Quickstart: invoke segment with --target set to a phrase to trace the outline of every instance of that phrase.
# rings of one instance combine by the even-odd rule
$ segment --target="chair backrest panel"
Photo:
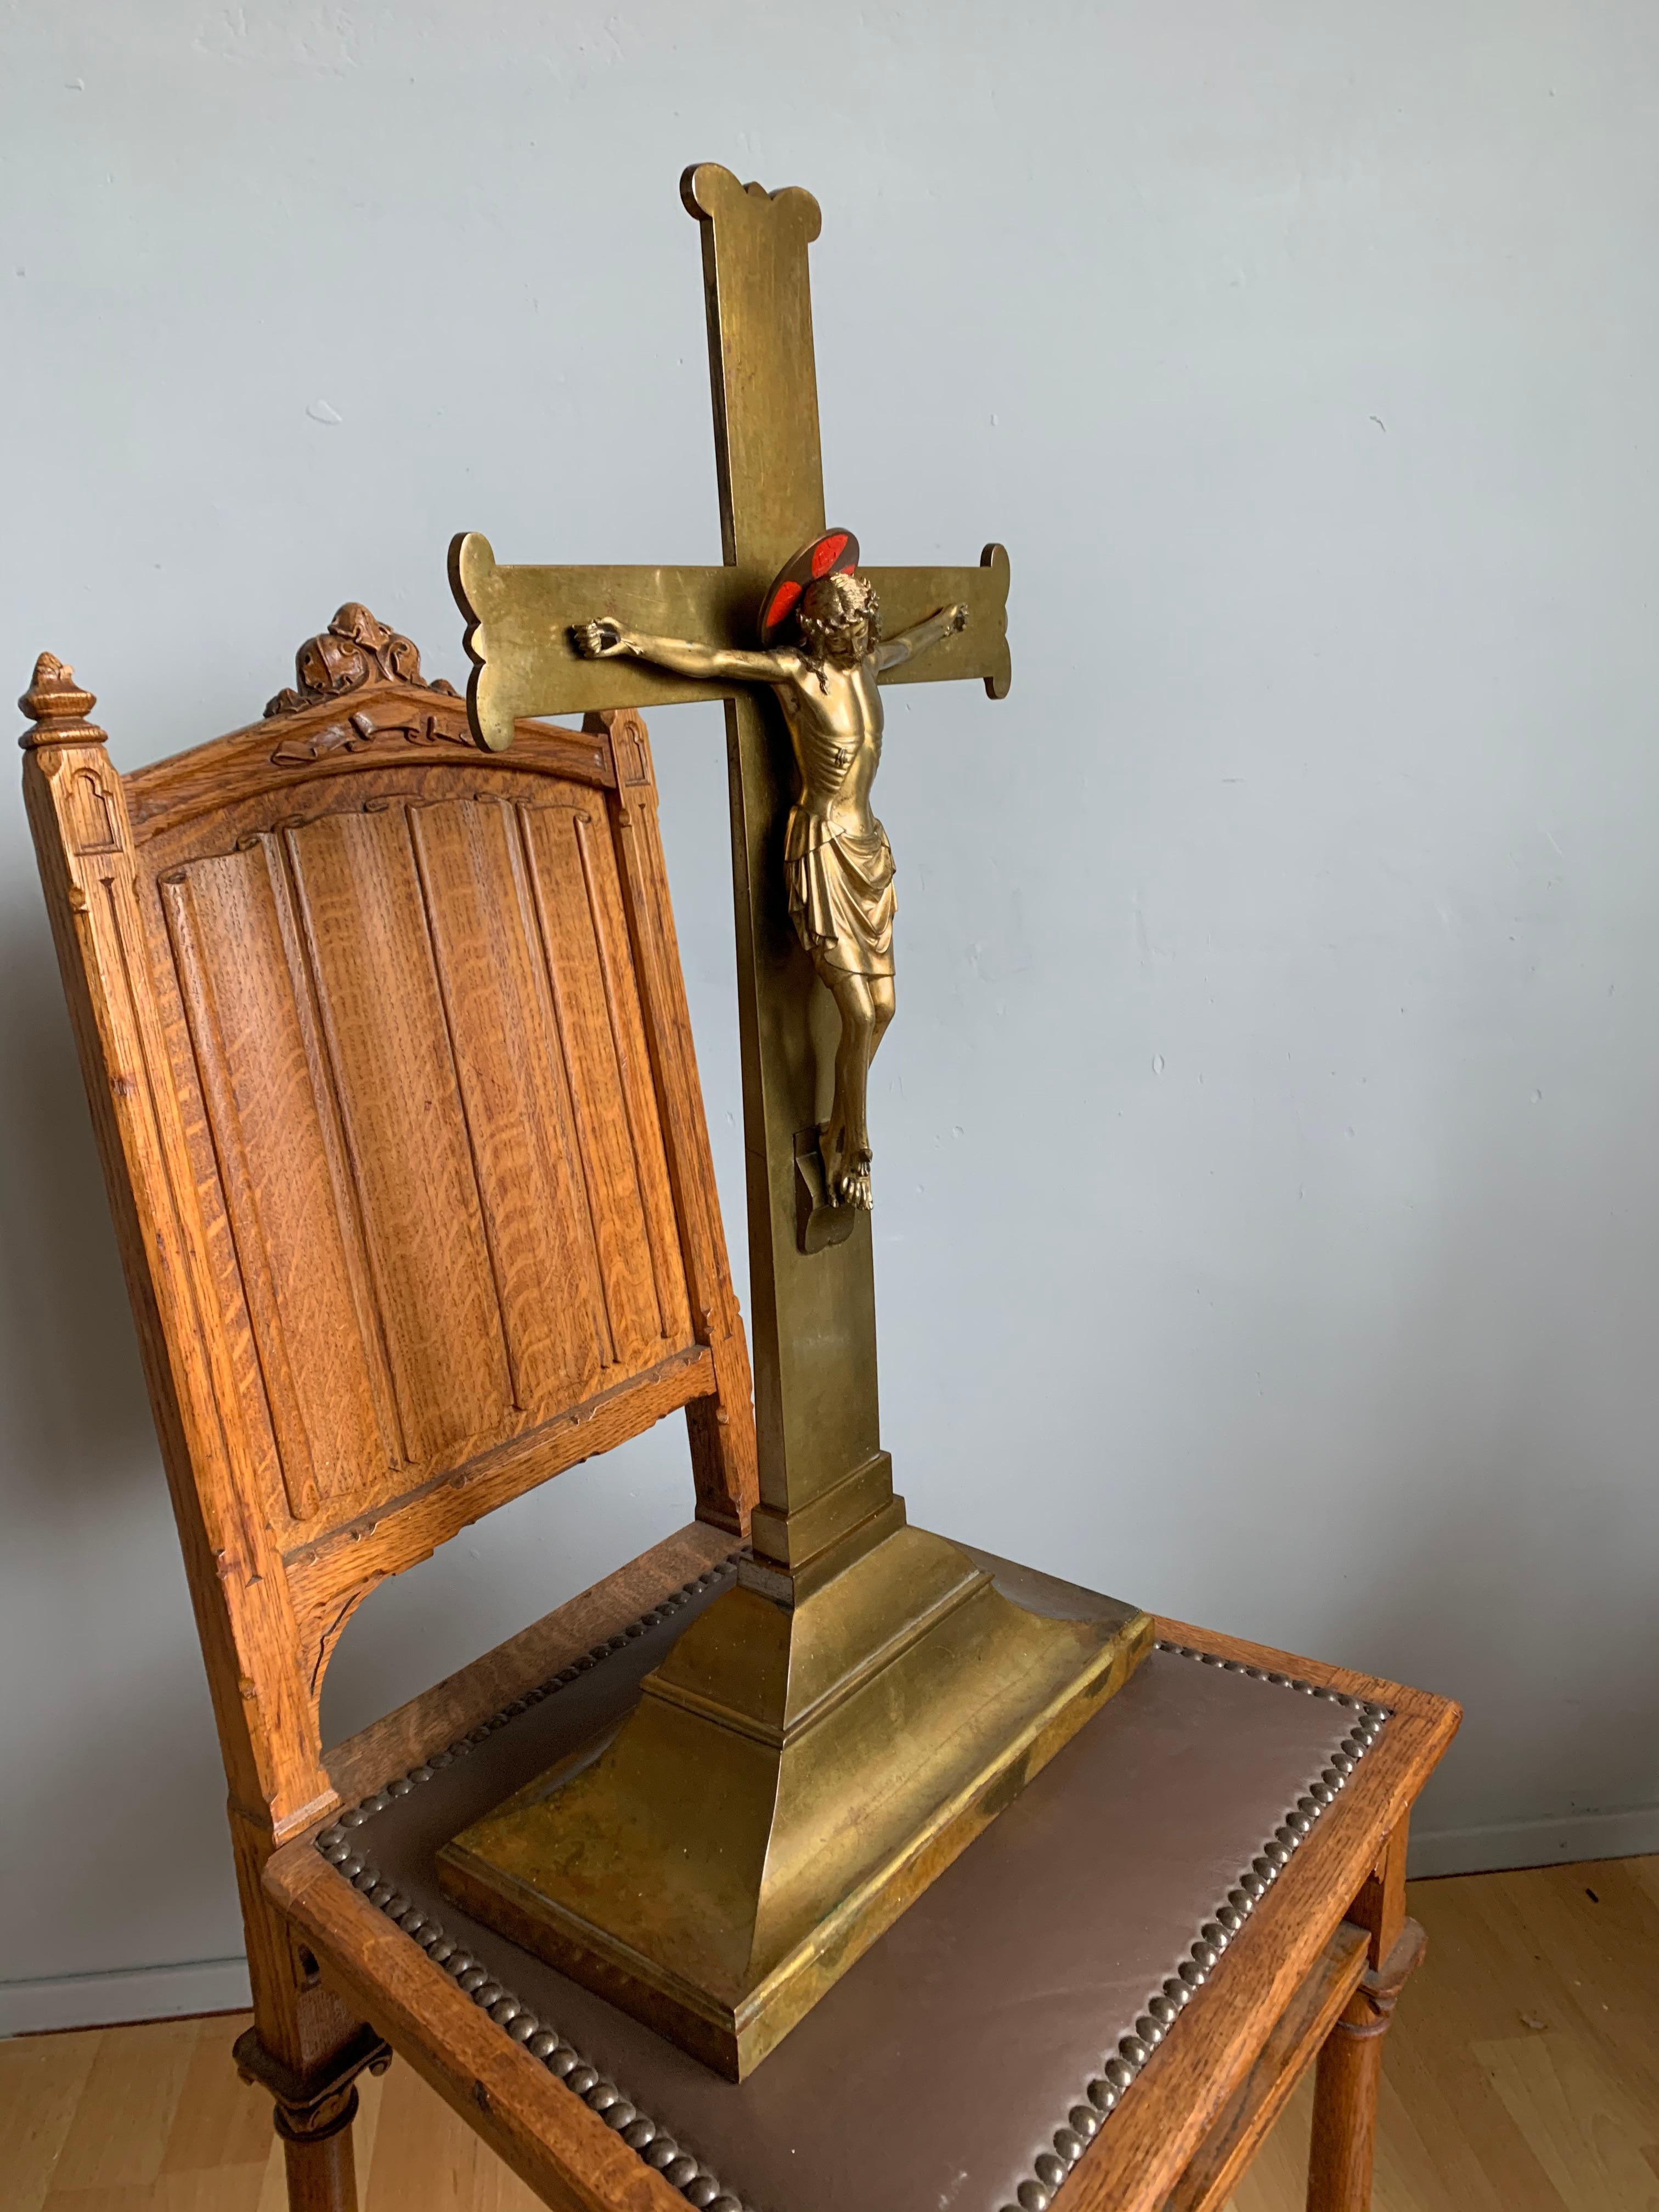
[[[287,1511],[294,1524],[336,1523],[550,1420],[693,1342],[662,1130],[604,796],[564,781],[474,770],[464,794],[428,796],[423,772],[399,764],[283,792],[280,823],[259,799],[146,842],[152,961],[210,1233],[230,1262],[224,1295],[245,1314]]]
[[[266,721],[122,779],[110,772],[100,731],[51,710],[68,678],[43,685],[26,781],[210,1661],[238,1685],[216,1700],[232,1771],[240,1715],[253,1732],[251,1763],[278,1832],[324,1801],[315,1713],[327,1656],[361,1597],[497,1504],[684,1407],[702,1516],[741,1529],[755,1491],[748,1364],[721,1237],[657,827],[648,743],[637,716],[617,715],[580,732],[526,724],[507,756],[478,753],[454,695],[422,684],[412,646],[346,608],[326,637],[301,650],[302,690],[275,700]]]

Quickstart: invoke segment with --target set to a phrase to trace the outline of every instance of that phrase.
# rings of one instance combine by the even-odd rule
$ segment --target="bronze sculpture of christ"
[[[818,1133],[826,1192],[836,1205],[868,1208],[872,1200],[867,1096],[869,1066],[894,1014],[894,861],[885,830],[871,809],[871,790],[881,756],[884,716],[878,678],[966,625],[967,608],[951,605],[890,639],[882,638],[877,592],[855,567],[856,542],[838,531],[814,541],[786,568],[763,602],[762,649],[744,651],[632,632],[608,617],[574,626],[572,640],[585,658],[631,656],[692,678],[767,683],[780,702],[791,738],[801,786],[788,820],[785,854],[790,916],[798,938],[839,1010],[841,1024],[830,1118]]]

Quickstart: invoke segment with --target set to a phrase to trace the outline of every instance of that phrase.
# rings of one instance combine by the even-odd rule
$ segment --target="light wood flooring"
[[[1429,1960],[1402,2000],[1388,2049],[1374,2212],[1659,2212],[1659,1857],[1415,1884],[1411,1908],[1430,1933]],[[245,2019],[223,2015],[0,2042],[0,2204],[6,2212],[284,2212],[285,2199],[266,2099],[236,2081],[228,2047]],[[366,2081],[356,2148],[362,2212],[534,2212],[537,2201],[403,2064],[380,2081]],[[1234,2212],[1302,2212],[1308,2119],[1304,2087],[1235,2197]]]

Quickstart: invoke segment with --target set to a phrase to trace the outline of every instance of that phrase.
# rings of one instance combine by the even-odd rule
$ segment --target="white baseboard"
[[[242,2009],[251,2002],[246,1960],[235,1958],[112,1972],[0,1984],[0,2036]],[[1415,1879],[1659,1853],[1659,1805],[1546,1820],[1425,1832],[1413,1835],[1408,1870]]]
[[[1659,1805],[1563,1816],[1557,1818],[1413,1833],[1407,1869],[1413,1878],[1429,1878],[1659,1853]]]
[[[88,2027],[246,2008],[251,2002],[246,1960],[240,1957],[155,1967],[0,1984],[0,2037],[53,2030]]]

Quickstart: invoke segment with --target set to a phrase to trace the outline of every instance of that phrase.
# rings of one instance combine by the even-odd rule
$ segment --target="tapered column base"
[[[1090,1598],[1063,1620],[1012,1602],[963,1549],[902,1525],[809,1596],[783,1602],[755,1574],[702,1613],[644,1686],[640,1704],[609,1739],[556,1767],[453,1840],[440,1855],[442,1884],[465,1908],[734,2080],[744,2076],[1126,1680],[1152,1644],[1151,1618],[1115,1600]]]

